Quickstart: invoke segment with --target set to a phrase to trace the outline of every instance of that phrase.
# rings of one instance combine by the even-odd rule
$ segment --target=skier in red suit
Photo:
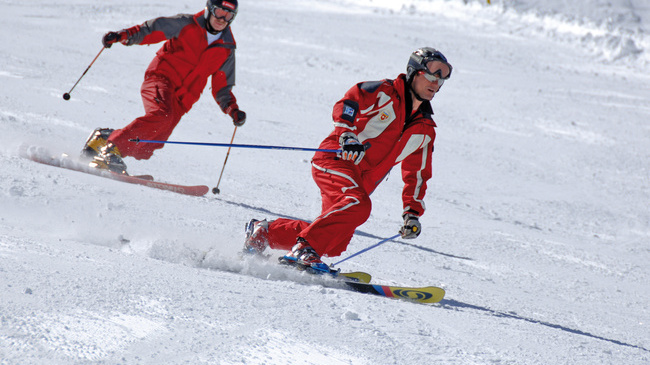
[[[320,149],[341,149],[342,153],[317,152],[312,159],[312,175],[321,192],[322,202],[322,213],[312,222],[281,218],[271,221],[253,219],[246,226],[245,252],[260,253],[268,247],[275,249],[291,249],[286,256],[307,265],[323,267],[321,256],[338,256],[346,250],[356,228],[367,220],[371,211],[370,195],[394,166],[401,163],[402,177],[404,184],[402,194],[404,223],[400,231],[402,238],[414,238],[420,234],[421,226],[418,219],[425,211],[424,197],[426,192],[427,182],[432,175],[432,157],[436,126],[432,118],[433,111],[430,102],[442,85],[451,75],[452,67],[442,53],[432,48],[427,47],[416,50],[410,57],[406,74],[401,74],[395,79],[359,83],[350,89],[341,100],[334,105],[333,112],[334,131],[320,144]]]
[[[128,156],[138,159],[150,159],[155,149],[163,148],[163,144],[133,143],[129,139],[167,140],[181,119],[199,98],[211,77],[212,94],[222,111],[231,117],[235,126],[242,126],[246,120],[246,113],[240,110],[232,90],[235,83],[235,54],[236,44],[230,26],[237,13],[238,0],[208,0],[204,11],[194,14],[181,14],[171,17],[160,17],[130,28],[105,34],[101,42],[107,48],[118,42],[127,45],[147,45],[165,41],[146,71],[141,91],[145,114],[121,129],[98,128],[89,137],[81,153],[94,167],[108,169],[120,173],[126,173],[126,166],[122,158]]]

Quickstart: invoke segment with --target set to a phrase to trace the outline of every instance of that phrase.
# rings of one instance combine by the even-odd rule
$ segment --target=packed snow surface
[[[186,0],[99,2],[86,0],[34,1],[0,0],[0,364],[581,364],[650,364],[650,37],[650,3],[645,0],[494,0],[490,2],[465,0],[242,0],[233,28],[238,43],[236,96],[249,121],[236,132],[235,143],[314,147],[331,131],[331,107],[356,82],[396,77],[404,70],[409,53],[422,46],[438,47],[454,66],[453,75],[433,101],[438,134],[421,235],[415,240],[394,240],[340,264],[341,270],[370,272],[374,282],[408,286],[441,286],[448,292],[442,303],[427,305],[355,293],[327,285],[320,279],[281,268],[273,261],[284,252],[271,251],[270,261],[240,259],[245,224],[251,219],[287,217],[311,220],[320,213],[319,193],[310,175],[310,152],[232,149],[216,196],[191,197],[43,165],[21,157],[21,151],[39,149],[76,155],[90,132],[97,127],[120,128],[143,113],[139,92],[145,69],[160,45],[124,47],[118,44],[103,52],[65,102],[63,98],[101,49],[101,35],[157,17],[199,11],[205,3]],[[160,181],[215,187],[227,153],[225,148],[169,145],[144,162],[126,158],[131,174],[153,174]],[[396,168],[373,195],[373,212],[341,257],[325,259],[336,262],[395,234],[401,225],[401,175]],[[207,93],[181,121],[171,140],[229,143],[234,127]]]

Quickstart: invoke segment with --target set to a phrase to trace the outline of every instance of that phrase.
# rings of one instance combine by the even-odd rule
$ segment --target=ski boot
[[[328,265],[322,262],[320,256],[309,244],[305,239],[298,237],[297,242],[287,254],[279,259],[279,263],[297,267],[308,271],[312,273],[321,274],[327,273],[336,276],[337,272],[336,270],[332,270]]]
[[[118,148],[113,143],[109,143],[100,149],[99,154],[97,154],[89,164],[89,166],[100,169],[108,170],[116,173],[121,174],[128,175],[126,170],[126,166],[123,160]]]
[[[254,255],[261,255],[269,245],[268,238],[268,224],[270,223],[265,220],[259,220],[253,219],[247,223],[245,227],[246,236],[243,253]]]
[[[88,161],[92,160],[95,156],[99,155],[101,148],[105,147],[107,143],[107,139],[114,130],[107,128],[97,128],[91,133],[86,142],[81,152],[81,159]]]

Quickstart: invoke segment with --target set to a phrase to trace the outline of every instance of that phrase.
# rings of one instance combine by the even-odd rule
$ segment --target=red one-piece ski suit
[[[404,212],[421,216],[425,209],[424,199],[428,180],[432,174],[431,160],[435,135],[431,104],[426,100],[415,113],[411,113],[412,102],[407,87],[405,75],[401,74],[396,79],[361,83],[351,88],[333,108],[334,131],[322,142],[319,149],[339,149],[339,136],[345,132],[354,132],[362,143],[370,142],[371,146],[366,152],[362,161],[357,165],[350,161],[340,159],[335,153],[317,152],[312,159],[312,175],[321,192],[322,202],[322,213],[312,222],[279,218],[269,223],[268,230],[269,247],[276,249],[290,249],[296,242],[297,237],[303,237],[320,256],[338,256],[346,250],[356,228],[367,220],[371,211],[370,195],[393,167],[401,162],[402,176],[404,183],[402,194]]]
[[[122,156],[131,156],[137,159],[147,159],[151,157],[155,149],[163,148],[163,144],[137,143],[129,142],[128,139],[135,138],[154,140],[167,140],[183,115],[188,112],[201,95],[211,75],[212,95],[225,114],[238,107],[231,90],[235,82],[235,52],[236,44],[229,25],[223,30],[219,39],[209,44],[205,25],[206,21],[203,11],[194,15],[188,14],[153,19],[125,30],[129,37],[122,42],[127,45],[146,45],[166,41],[150,64],[145,73],[145,79],[141,89],[141,93],[146,115],[136,119],[124,128],[115,130],[107,140],[117,146]]]

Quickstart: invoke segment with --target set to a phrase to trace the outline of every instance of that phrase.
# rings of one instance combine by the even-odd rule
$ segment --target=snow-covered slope
[[[422,0],[402,1],[379,0],[339,0],[340,3],[353,4],[361,4],[377,11],[435,17],[441,14],[466,21],[470,19],[478,24],[499,24],[500,28],[514,34],[538,37],[548,37],[560,42],[572,44],[583,49],[598,58],[614,63],[635,64],[644,69],[650,64],[650,30],[648,26],[650,15],[650,3],[644,0],[612,0],[567,1],[501,0],[491,0],[492,6],[486,7],[486,1],[477,0],[451,1]],[[485,31],[489,32],[491,28],[486,26]]]
[[[341,264],[342,269],[370,271],[377,282],[405,285],[437,285],[447,289],[447,298],[437,305],[420,305],[323,287],[317,279],[284,270],[271,263],[239,260],[244,224],[251,218],[295,217],[312,220],[320,210],[319,192],[311,179],[308,152],[233,149],[218,194],[194,198],[37,164],[19,157],[20,146],[43,146],[55,153],[77,153],[90,131],[99,126],[120,128],[142,113],[139,92],[144,70],[158,47],[116,46],[104,51],[67,101],[61,99],[101,49],[101,34],[158,16],[198,12],[204,4],[188,1],[98,3],[86,0],[32,1],[1,0],[0,97],[0,364],[140,363],[367,364],[647,364],[650,360],[650,265],[650,148],[650,74],[648,70],[649,11],[645,1],[543,1],[431,1],[244,0],[233,27],[238,44],[237,97],[250,118],[234,139],[239,143],[316,147],[331,129],[331,107],[355,82],[395,77],[404,70],[409,53],[422,45],[442,49],[454,66],[454,75],[434,101],[438,134],[422,235],[416,240],[390,242]],[[147,161],[126,160],[131,173],[150,173],[164,181],[215,186],[226,149],[169,145]],[[343,258],[396,233],[401,223],[400,175],[393,172],[373,195],[373,214],[357,233]],[[234,128],[206,93],[171,136],[175,140],[229,142]]]

